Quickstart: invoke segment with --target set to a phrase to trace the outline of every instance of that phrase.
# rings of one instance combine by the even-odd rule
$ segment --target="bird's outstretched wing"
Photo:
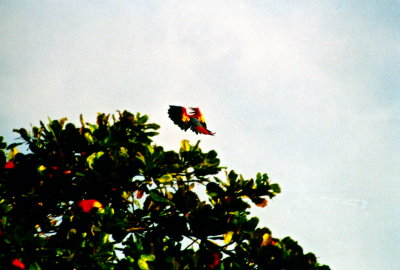
[[[170,119],[183,130],[187,130],[192,126],[190,116],[188,115],[185,107],[170,105],[168,112]]]

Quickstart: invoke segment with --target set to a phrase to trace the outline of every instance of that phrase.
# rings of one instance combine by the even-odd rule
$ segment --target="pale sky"
[[[117,109],[148,114],[151,121],[161,124],[160,134],[155,141],[166,148],[178,150],[181,139],[188,139],[194,143],[200,138],[203,150],[216,149],[224,165],[249,178],[263,171],[282,187],[282,193],[272,200],[266,208],[257,208],[254,212],[276,237],[292,236],[307,252],[314,252],[322,263],[330,265],[333,269],[400,270],[400,207],[398,202],[400,173],[400,1],[379,0],[235,1],[133,1],[4,1],[0,3],[0,132],[10,143],[16,136],[11,129],[36,125],[48,117],[57,119],[65,116],[77,123],[81,112],[90,122],[95,119],[97,112],[114,113]],[[213,137],[184,133],[168,119],[167,110],[170,105],[199,106],[206,117],[208,128],[217,134]]]

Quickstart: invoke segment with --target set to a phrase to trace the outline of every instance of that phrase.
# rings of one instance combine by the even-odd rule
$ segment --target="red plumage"
[[[190,107],[191,111],[189,115],[185,107],[179,106],[170,105],[168,112],[170,119],[183,130],[186,131],[190,129],[197,134],[213,135],[216,134],[207,129],[207,125],[206,124],[203,116],[199,108],[191,108]]]

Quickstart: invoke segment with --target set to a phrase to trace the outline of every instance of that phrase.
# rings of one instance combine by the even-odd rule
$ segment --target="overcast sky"
[[[0,134],[10,141],[17,137],[10,131],[14,128],[29,127],[48,117],[57,119],[65,116],[77,123],[81,112],[90,121],[95,119],[97,112],[114,113],[117,109],[148,114],[153,122],[161,124],[160,134],[155,141],[168,149],[178,150],[181,139],[188,139],[194,143],[200,138],[203,150],[216,149],[224,165],[248,177],[254,177],[257,172],[264,172],[281,185],[283,193],[272,200],[266,208],[255,209],[254,213],[262,218],[262,225],[270,228],[276,237],[292,236],[308,252],[315,252],[320,261],[336,269],[399,269],[400,265],[400,189],[399,185],[400,175],[400,1],[383,0],[233,1],[60,1],[0,1]],[[167,110],[169,104],[200,107],[205,115],[209,129],[217,133],[215,137],[184,133],[168,119]]]

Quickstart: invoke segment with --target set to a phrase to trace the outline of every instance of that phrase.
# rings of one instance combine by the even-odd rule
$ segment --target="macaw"
[[[216,134],[207,129],[207,124],[206,126],[205,120],[202,114],[198,108],[191,108],[190,107],[191,111],[189,115],[185,107],[170,105],[168,112],[170,119],[183,130],[188,131],[186,130],[190,129],[197,134],[213,135]]]

